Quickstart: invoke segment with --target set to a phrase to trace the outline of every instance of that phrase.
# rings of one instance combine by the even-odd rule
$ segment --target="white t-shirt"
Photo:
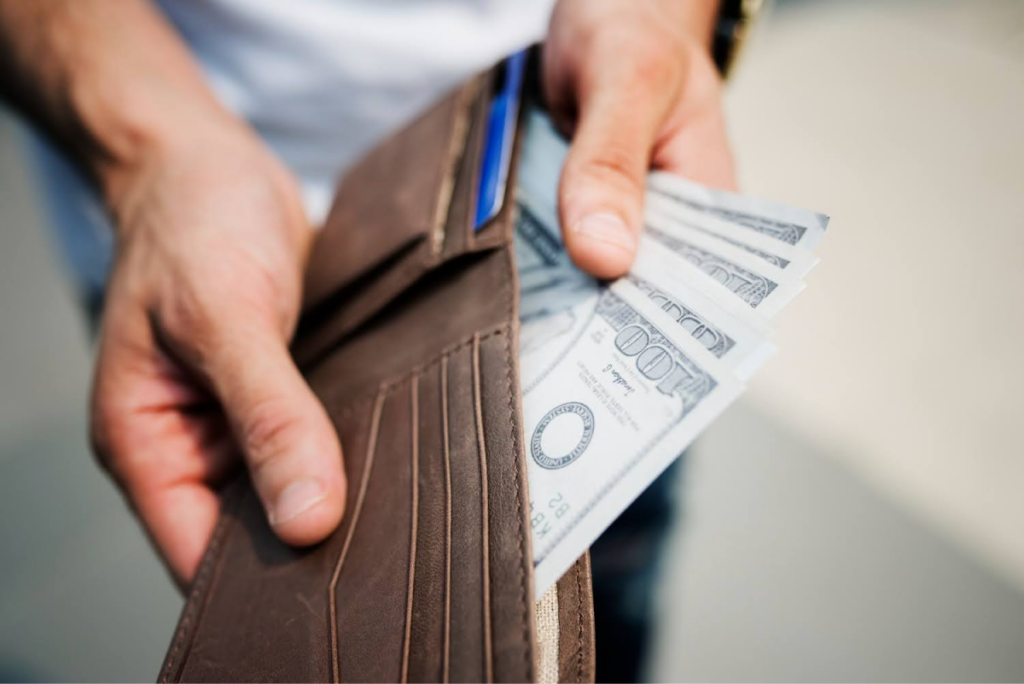
[[[198,58],[212,88],[228,108],[247,119],[300,179],[307,215],[315,225],[325,218],[340,174],[368,149],[408,121],[460,81],[517,50],[543,38],[554,0],[157,0],[160,6]],[[76,277],[89,295],[102,291],[110,261],[111,235],[104,213],[92,191],[58,154],[39,142],[35,143],[46,203]]]

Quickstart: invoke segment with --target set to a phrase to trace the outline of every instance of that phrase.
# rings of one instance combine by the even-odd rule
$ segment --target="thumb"
[[[294,545],[308,545],[321,541],[338,526],[344,510],[346,487],[339,440],[325,410],[298,371],[279,332],[268,330],[238,330],[238,334],[224,335],[209,355],[208,374],[242,450],[254,484],[275,533],[285,542]]]
[[[667,85],[673,79],[658,77],[662,69],[637,69],[635,65],[617,64],[602,72],[590,84],[584,83],[577,89],[579,100],[579,119],[563,169],[559,191],[560,216],[567,250],[578,267],[600,278],[613,278],[625,274],[632,265],[642,225],[642,210],[646,176],[655,139],[666,117],[674,89]]]

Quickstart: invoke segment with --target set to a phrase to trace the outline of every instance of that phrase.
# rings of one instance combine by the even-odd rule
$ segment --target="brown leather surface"
[[[309,364],[384,307],[426,273],[446,261],[478,248],[497,246],[493,243],[476,245],[472,234],[479,152],[486,123],[486,87],[491,79],[482,75],[444,99],[440,103],[357,165],[347,176],[310,257],[305,285],[306,312],[292,350],[300,364]]]
[[[585,553],[557,583],[559,602],[559,681],[565,683],[594,682],[596,660],[594,634],[594,620],[591,573],[589,553]]]
[[[373,153],[347,177],[312,259],[307,286],[307,311],[293,350],[311,386],[324,404],[342,440],[349,491],[343,524],[327,541],[309,550],[290,549],[276,540],[244,475],[229,488],[222,517],[189,597],[160,675],[162,681],[527,681],[535,679],[536,644],[527,488],[517,365],[517,285],[511,245],[511,194],[498,218],[474,234],[472,214],[489,76],[468,84]],[[571,630],[591,640],[571,647],[593,653],[588,569],[585,578],[577,575]],[[572,671],[583,679],[592,666]]]
[[[385,141],[347,172],[345,181],[340,187],[307,268],[305,295],[307,305],[319,303],[336,289],[348,285],[383,262],[391,252],[407,243],[423,239],[435,226],[443,196],[440,191],[445,179],[453,169],[451,151],[461,145],[458,139],[459,117],[473,93],[473,88],[462,88],[441,100],[414,123]],[[381,201],[379,188],[388,188],[387,201]]]

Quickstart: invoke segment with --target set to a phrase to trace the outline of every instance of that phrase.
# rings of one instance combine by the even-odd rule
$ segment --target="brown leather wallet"
[[[589,560],[585,555],[540,601],[535,602],[526,469],[517,361],[518,291],[512,244],[514,171],[499,215],[474,232],[476,180],[494,71],[473,79],[380,146],[347,174],[312,256],[307,273],[305,310],[293,348],[295,359],[331,417],[342,442],[349,490],[341,528],[320,545],[299,551],[277,541],[244,473],[225,490],[223,513],[190,592],[159,677],[161,681],[591,681],[594,676],[593,612]]]

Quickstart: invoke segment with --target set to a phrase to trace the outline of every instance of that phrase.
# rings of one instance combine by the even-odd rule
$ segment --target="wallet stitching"
[[[411,426],[411,486],[412,492],[410,546],[410,555],[408,577],[407,600],[401,679],[404,684],[408,679],[409,656],[411,636],[415,579],[415,569],[417,553],[418,503],[419,494],[418,490],[419,426],[419,412],[418,401],[419,375],[414,375],[410,380]]]
[[[484,439],[480,371],[480,337],[477,333],[473,338],[472,358],[473,378],[473,394],[481,478],[482,542],[483,566],[483,611],[485,682],[493,682],[493,640],[491,618],[489,532],[488,474],[486,444]]]
[[[521,488],[521,470],[516,462],[513,468],[517,509],[517,524],[518,536],[520,599],[522,614],[523,646],[523,654],[527,675],[525,679],[530,681],[534,679],[532,658],[530,652],[529,612],[526,597],[529,583],[529,579],[523,568],[524,563],[523,504]],[[513,446],[514,459],[518,461],[519,449],[518,430],[515,420],[515,398],[513,378],[512,334],[507,334],[505,340],[506,370],[506,385],[508,398],[509,422]],[[506,317],[509,333],[515,314],[515,300],[511,290],[515,275],[512,271],[506,279],[505,297],[508,302],[508,310]],[[507,265],[511,262],[512,257],[510,253]]]
[[[578,622],[577,645],[577,673],[576,682],[584,682],[583,661],[583,647],[584,643],[583,632],[584,621],[583,610],[583,597],[580,562],[577,562],[575,575],[576,577],[577,593],[576,597],[578,610],[577,615]]]
[[[233,521],[227,516],[225,509],[211,539],[208,551],[199,569],[189,600],[189,604],[184,615],[176,637],[174,646],[161,678],[161,682],[168,682],[172,671],[177,667],[177,656],[184,642],[186,634],[193,618],[198,622],[198,617],[201,612],[200,605],[205,603],[207,583],[212,574],[212,569],[220,557],[221,544],[225,536],[226,531]],[[231,508],[235,502],[236,497],[232,497]]]
[[[340,682],[340,669],[337,618],[337,608],[336,589],[345,558],[356,529],[372,469],[375,455],[381,417],[386,394],[382,386],[378,391],[372,414],[366,459],[351,523],[333,573],[329,587],[329,611],[330,619],[329,630],[331,641],[333,681]]]
[[[445,476],[445,558],[444,617],[445,621],[443,643],[443,676],[442,681],[447,684],[449,679],[450,659],[450,625],[451,603],[450,597],[451,585],[451,553],[452,535],[451,482],[448,413],[448,390],[447,386],[448,366],[448,357],[442,357],[440,366],[442,403],[442,424]]]

